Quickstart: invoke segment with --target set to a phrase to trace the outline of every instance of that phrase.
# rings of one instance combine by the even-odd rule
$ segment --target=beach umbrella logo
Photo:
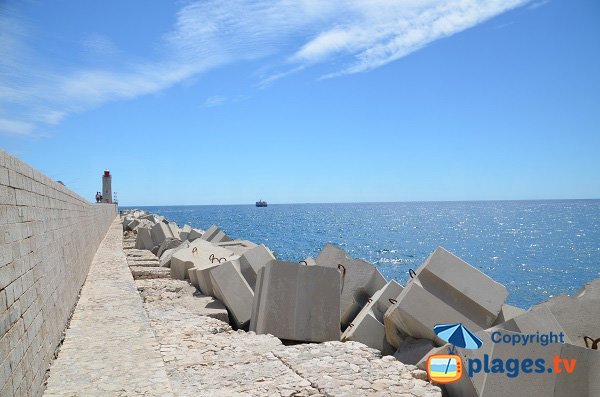
[[[432,382],[445,384],[458,381],[462,377],[463,365],[461,357],[455,354],[455,348],[458,347],[468,349],[479,349],[482,345],[482,340],[462,324],[437,324],[433,329],[436,335],[441,339],[453,345],[449,350],[449,354],[440,354],[429,356],[427,363],[427,370],[429,378]]]
[[[438,324],[433,327],[435,334],[441,339],[457,347],[468,349],[479,349],[483,343],[481,339],[462,324]]]

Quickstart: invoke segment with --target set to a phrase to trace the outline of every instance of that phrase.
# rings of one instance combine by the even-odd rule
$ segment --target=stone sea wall
[[[0,149],[0,395],[29,396],[42,395],[45,376],[59,344],[80,290],[87,276],[89,267],[99,245],[116,215],[116,206],[112,204],[92,204],[64,186]]]

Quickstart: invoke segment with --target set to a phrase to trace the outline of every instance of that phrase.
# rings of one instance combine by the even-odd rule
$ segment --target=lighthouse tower
[[[112,203],[112,188],[111,184],[112,182],[112,178],[109,170],[105,170],[102,179],[102,193],[103,199],[102,197],[102,202],[107,203]]]

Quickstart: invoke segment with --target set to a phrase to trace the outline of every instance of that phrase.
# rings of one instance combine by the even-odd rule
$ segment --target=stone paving
[[[426,381],[426,373],[413,366],[404,365],[391,357],[380,358],[380,352],[357,342],[332,342],[286,346],[275,336],[233,330],[228,323],[228,312],[221,303],[210,297],[203,296],[187,281],[158,278],[133,280],[130,272],[141,274],[142,269],[156,269],[156,259],[150,252],[133,249],[131,236],[119,243],[113,234],[117,229],[121,240],[121,226],[113,226],[96,257],[103,262],[100,268],[93,265],[62,349],[52,368],[46,396],[134,395],[219,396],[365,396],[441,397],[441,390]],[[125,246],[128,257],[127,262],[122,252]],[[92,298],[87,290],[97,291]],[[112,291],[118,285],[122,291]]]
[[[95,256],[58,356],[52,364],[44,395],[48,397],[61,396],[169,396],[173,395],[158,345],[126,261],[122,248],[122,226],[118,218],[111,226]]]

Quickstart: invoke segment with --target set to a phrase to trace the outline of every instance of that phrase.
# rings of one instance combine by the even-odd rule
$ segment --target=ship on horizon
[[[262,200],[260,200],[256,202],[256,207],[267,207],[267,202]]]

